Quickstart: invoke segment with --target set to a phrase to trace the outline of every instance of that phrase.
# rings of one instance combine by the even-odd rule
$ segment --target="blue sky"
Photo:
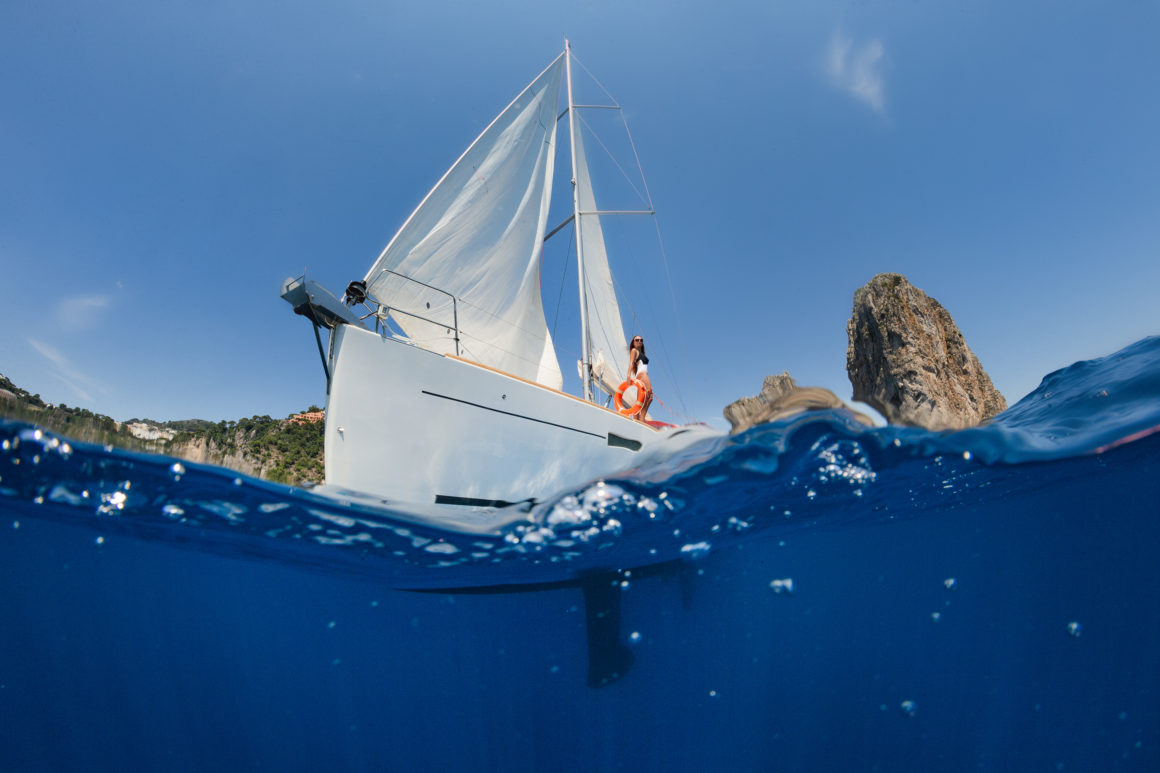
[[[757,392],[765,374],[787,370],[802,384],[822,385],[849,399],[845,327],[854,291],[880,271],[898,271],[945,305],[1008,402],[1019,400],[1050,371],[1160,332],[1160,45],[1160,6],[1151,2],[587,2],[582,4],[423,2],[234,2],[4,3],[0,11],[0,372],[46,399],[127,418],[282,416],[324,400],[323,378],[310,328],[277,297],[281,279],[304,269],[336,290],[363,274],[421,197],[492,117],[571,40],[580,59],[625,107],[658,214],[673,285],[672,299],[661,267],[627,266],[636,322],[650,337],[658,396],[681,413],[716,421],[727,401]],[[561,266],[545,265],[545,305],[552,323]],[[564,311],[556,337],[563,344],[577,337]]]

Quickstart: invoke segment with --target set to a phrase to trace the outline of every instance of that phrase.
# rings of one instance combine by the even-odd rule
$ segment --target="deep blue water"
[[[1150,338],[1108,357],[1063,369],[986,427],[946,435],[894,428],[867,430],[834,414],[814,414],[701,444],[675,458],[568,493],[525,513],[501,514],[501,526],[433,527],[423,512],[356,498],[336,499],[240,477],[228,471],[70,442],[27,425],[0,422],[0,770],[20,770],[917,770],[1160,771],[1160,397],[1160,338]],[[615,665],[604,686],[589,687],[592,663],[604,653]]]

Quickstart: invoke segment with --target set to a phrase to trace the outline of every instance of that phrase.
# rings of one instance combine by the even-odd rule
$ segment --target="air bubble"
[[[698,559],[704,557],[710,552],[711,546],[708,542],[701,542],[685,544],[679,549],[682,554],[694,559]]]
[[[1082,625],[1077,621],[1072,621],[1067,624],[1067,630],[1070,636],[1077,638],[1082,635]]]
[[[903,700],[900,705],[900,709],[905,716],[912,719],[915,715],[917,710],[917,704],[912,700]]]
[[[775,579],[770,582],[770,587],[774,593],[781,594],[781,593],[792,594],[794,591],[794,582],[792,578],[785,578],[783,579]]]
[[[943,581],[944,587],[948,590],[953,590],[956,588],[957,582],[955,578],[951,577],[946,579]]]
[[[631,644],[638,644],[641,642],[643,637],[639,631],[635,631],[630,634],[628,638]]]

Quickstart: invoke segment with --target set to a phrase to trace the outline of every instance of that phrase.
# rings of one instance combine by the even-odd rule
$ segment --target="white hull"
[[[473,505],[479,506],[538,499],[607,474],[637,465],[643,448],[669,434],[583,400],[458,358],[445,356],[344,323],[333,329],[329,360],[331,379],[326,415],[325,472],[328,485],[374,494],[395,501]]]

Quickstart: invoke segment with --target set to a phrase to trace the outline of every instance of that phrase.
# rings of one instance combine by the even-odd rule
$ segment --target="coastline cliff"
[[[198,419],[162,422],[140,419],[118,422],[107,416],[73,406],[49,404],[0,375],[0,417],[30,422],[78,441],[110,445],[127,450],[167,455],[191,462],[222,466],[244,474],[275,482],[299,485],[323,482],[323,413],[315,407],[281,420],[261,415],[234,421],[211,422]]]

